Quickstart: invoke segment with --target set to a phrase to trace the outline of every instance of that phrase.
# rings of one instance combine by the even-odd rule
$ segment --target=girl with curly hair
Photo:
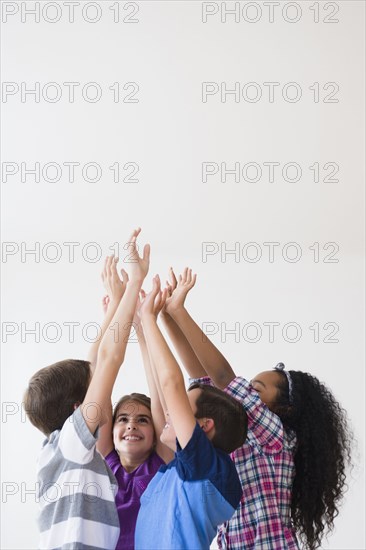
[[[271,371],[262,372],[249,382],[240,376],[236,376],[230,365],[190,316],[184,306],[186,295],[195,283],[196,277],[186,268],[178,283],[172,270],[168,284],[169,297],[163,312],[165,326],[194,384],[213,384],[241,401],[248,417],[248,436],[245,444],[231,454],[242,483],[243,495],[240,504],[231,520],[218,527],[218,547],[233,550],[296,550],[300,547],[309,550],[319,548],[323,537],[333,529],[341,500],[346,489],[346,470],[351,461],[352,434],[348,426],[346,413],[326,386],[309,373],[284,369],[284,365],[280,363]]]

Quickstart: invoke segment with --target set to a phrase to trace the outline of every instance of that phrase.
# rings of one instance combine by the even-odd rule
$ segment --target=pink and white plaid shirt
[[[219,548],[233,550],[299,550],[295,533],[291,525],[290,508],[292,485],[295,474],[294,455],[296,448],[296,434],[292,431],[285,431],[280,418],[268,409],[250,383],[241,377],[236,377],[224,390],[244,405],[248,418],[248,436],[244,445],[230,455],[235,464],[242,484],[243,494],[240,504],[230,520],[219,527],[218,536]],[[212,384],[211,378],[190,379],[191,382]]]

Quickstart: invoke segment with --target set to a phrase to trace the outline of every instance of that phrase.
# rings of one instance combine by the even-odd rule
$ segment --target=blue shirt
[[[120,461],[120,457],[114,449],[105,459],[116,478],[118,483],[118,491],[116,497],[116,502],[120,525],[120,535],[117,543],[116,550],[134,550],[134,539],[136,522],[140,505],[140,499],[142,494],[146,489],[151,480],[163,464],[165,465],[164,461],[158,456],[156,452],[152,452],[149,457],[132,472],[126,472]]]
[[[224,452],[214,447],[197,423],[191,438],[183,450],[177,445],[178,450],[173,461],[161,467],[141,497],[141,505],[137,520],[135,535],[135,550],[182,550],[208,550],[217,530],[217,526],[231,518],[240,501],[242,490],[236,469],[229,456]]]

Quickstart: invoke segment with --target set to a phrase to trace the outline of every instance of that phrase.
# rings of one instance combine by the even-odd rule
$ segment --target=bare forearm
[[[185,308],[179,308],[170,314],[179,327],[182,332],[188,340],[191,347],[206,373],[211,377],[216,386],[223,389],[235,378],[235,374],[227,360],[202,331],[189,314]]]
[[[110,325],[113,318],[117,310],[120,301],[111,301],[108,306],[108,309],[105,315],[101,326],[101,330],[99,338],[94,342],[90,348],[88,355],[88,361],[90,362],[92,374],[93,374],[95,369],[98,353],[99,347],[103,337],[106,331]]]
[[[126,348],[141,284],[129,282],[125,292],[110,323],[103,336],[98,352],[97,363],[91,384],[88,390],[88,395],[92,386],[93,391],[92,395],[94,400],[104,410],[109,406],[110,398],[115,380],[120,367],[123,362]]]
[[[157,376],[157,374],[154,368],[152,357],[150,356],[146,341],[143,335],[141,339],[139,335],[139,343],[146,377],[149,389],[152,410],[156,412],[160,417],[162,414],[162,421],[159,417],[159,424],[163,423],[163,427],[165,423],[164,420],[164,411],[166,407]],[[156,417],[153,413],[153,415],[155,424]],[[141,332],[142,334],[142,327],[140,327]]]
[[[142,282],[138,281],[128,281],[126,291],[106,329],[99,348],[98,357],[109,358],[119,366],[123,361],[128,340],[131,329],[138,297]]]
[[[113,386],[117,376],[120,367],[123,362],[137,300],[141,285],[131,283],[130,287],[127,287],[122,299],[119,304],[116,311],[105,332],[99,347],[96,368],[81,408],[85,420],[92,434],[98,426],[102,426],[108,419],[108,412],[110,409],[110,402]],[[98,412],[92,417],[88,416],[88,408],[91,405]]]
[[[143,322],[144,331],[150,355],[152,360],[152,364],[156,365],[155,370],[160,387],[164,397],[165,397],[164,388],[170,383],[182,383],[184,387],[184,380],[178,364],[174,356],[170,350],[165,340],[154,319],[150,318],[145,318]]]
[[[200,378],[208,375],[194,352],[188,340],[178,325],[170,315],[166,313],[161,315],[163,321],[164,327],[180,358],[188,374],[192,378]]]

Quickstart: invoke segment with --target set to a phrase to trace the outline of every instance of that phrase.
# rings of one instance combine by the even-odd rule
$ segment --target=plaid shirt
[[[244,405],[248,418],[248,436],[244,445],[231,454],[242,483],[243,495],[239,506],[231,519],[219,527],[218,536],[219,549],[242,550],[295,550],[299,548],[290,518],[290,508],[292,485],[295,474],[294,455],[296,448],[296,434],[292,431],[285,431],[280,418],[268,409],[252,386],[243,377],[236,377],[224,390]],[[193,382],[212,384],[211,378],[205,377],[191,380]]]

